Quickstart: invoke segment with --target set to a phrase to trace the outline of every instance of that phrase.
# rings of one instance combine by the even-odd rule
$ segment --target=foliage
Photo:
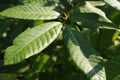
[[[119,35],[120,31],[119,26],[120,28],[120,20],[119,22],[120,14],[120,0],[101,0],[97,1],[83,0],[8,0],[4,0],[0,2],[0,57],[0,79],[5,80],[49,80],[106,80],[120,80],[120,69],[119,71],[120,63],[120,54],[119,56],[120,50]]]

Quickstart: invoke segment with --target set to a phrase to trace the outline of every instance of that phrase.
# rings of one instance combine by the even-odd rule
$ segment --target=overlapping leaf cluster
[[[22,78],[24,80],[37,80],[41,79],[60,80],[120,80],[120,72],[119,68],[120,66],[119,59],[120,61],[119,49],[120,51],[119,35],[120,31],[119,26],[119,21],[118,17],[120,17],[120,2],[116,0],[111,0],[91,1],[83,0],[85,1],[79,0],[17,0],[16,2],[12,1],[15,3],[3,2],[3,3],[0,14],[0,26],[1,24],[0,33],[0,52],[4,54],[4,65],[2,71],[10,74],[0,74],[0,76],[13,76],[8,80],[12,80],[17,76],[13,74],[22,74],[22,77],[18,75],[18,78]],[[11,71],[11,69],[15,69],[17,71]]]

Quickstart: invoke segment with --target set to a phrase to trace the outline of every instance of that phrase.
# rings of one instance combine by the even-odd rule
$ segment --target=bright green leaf
[[[6,49],[5,54],[5,63],[6,65],[11,64],[17,63],[22,61],[23,60],[32,56],[40,52],[44,49],[51,43],[53,42],[59,33],[61,29],[62,25],[60,22],[51,22],[43,24],[42,24],[27,30],[21,34],[14,40],[13,44],[14,45]]]
[[[41,6],[49,6],[54,5],[60,1],[58,0],[17,0],[20,2],[24,4],[35,3],[37,3]]]
[[[33,4],[28,4],[30,5],[25,5],[13,7],[6,10],[0,13],[1,16],[4,16],[14,18],[24,19],[35,20],[44,20],[57,19],[55,18],[59,17],[60,14],[57,12],[53,10],[49,7],[43,7]]]
[[[116,31],[113,36],[112,39],[113,42],[117,39],[120,33],[120,32]]]

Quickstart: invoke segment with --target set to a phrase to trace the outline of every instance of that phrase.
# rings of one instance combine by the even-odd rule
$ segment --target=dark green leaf
[[[117,27],[116,29],[115,27],[111,22],[106,16],[104,12],[98,8],[95,7],[88,2],[86,1],[85,3],[80,5],[80,7],[75,8],[75,9],[70,11],[71,16],[70,17],[69,19],[74,22],[75,22],[81,26],[83,27],[90,28],[97,28],[106,29],[110,29],[120,31]]]
[[[3,33],[7,33],[6,32],[8,28],[8,26],[9,28],[12,23],[11,21],[5,21],[1,23],[0,24],[0,37],[4,37],[3,34]]]
[[[103,63],[102,60],[102,59],[94,49],[90,47],[86,41],[85,40],[81,33],[74,29],[70,29],[70,26],[66,25],[64,31],[64,35],[65,43],[68,48],[70,55],[75,63],[79,69],[80,69],[86,74],[89,79],[90,77],[90,80],[106,80],[106,76],[104,68],[101,63]]]
[[[3,80],[16,80],[16,75],[14,74],[9,74],[5,73],[7,74],[3,73],[1,74],[0,75],[0,79]]]
[[[108,60],[105,66],[106,70],[107,78],[107,80],[119,80],[120,78],[120,69],[119,71],[120,65],[120,55],[117,55],[116,57],[110,60]]]

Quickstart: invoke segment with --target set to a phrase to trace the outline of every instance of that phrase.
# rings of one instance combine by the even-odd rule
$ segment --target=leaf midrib
[[[73,36],[74,39],[80,47],[79,43],[76,37],[74,37],[74,34],[72,33],[72,31],[70,31],[71,32],[71,34]],[[89,61],[88,59],[89,64],[93,70],[93,67]],[[97,77],[97,75],[94,75],[92,78]],[[94,69],[94,73],[96,73],[96,70]],[[82,54],[83,55],[83,54]],[[83,56],[84,57],[84,56]],[[85,57],[86,58],[86,57]],[[87,59],[86,60],[87,60]],[[87,74],[87,73],[86,73]]]
[[[36,37],[31,41],[22,48],[17,51],[12,57],[13,58],[16,54],[17,56],[17,52],[18,53],[31,43],[39,37],[47,32],[55,27],[56,26],[52,27],[53,28],[49,29],[45,32],[44,32],[40,35]],[[10,59],[11,58],[8,58],[8,62]],[[59,25],[61,24],[58,24],[55,26]]]
[[[28,14],[26,15],[30,14],[31,16],[32,14],[37,15],[43,15],[41,16],[46,15],[51,15],[55,16],[56,15],[60,15],[60,14],[54,11],[50,11],[52,12],[45,13],[33,12],[35,13],[31,12],[22,12],[22,14]],[[21,14],[20,12],[15,12],[11,13],[13,14],[17,13],[15,14]],[[1,13],[1,15],[6,15],[3,13],[5,12]],[[53,12],[52,14],[50,13]],[[9,12],[8,11],[8,13],[9,13]],[[54,14],[53,15],[53,13],[54,13]]]
[[[70,31],[71,32],[71,34],[74,37],[74,39],[80,47],[79,43],[76,37],[74,36],[74,34],[72,33],[72,31]],[[94,67],[90,64],[90,66]],[[88,60],[88,62],[90,61]],[[83,54],[82,54],[83,55]],[[84,57],[84,56],[83,57]],[[86,58],[86,57],[85,57]]]

